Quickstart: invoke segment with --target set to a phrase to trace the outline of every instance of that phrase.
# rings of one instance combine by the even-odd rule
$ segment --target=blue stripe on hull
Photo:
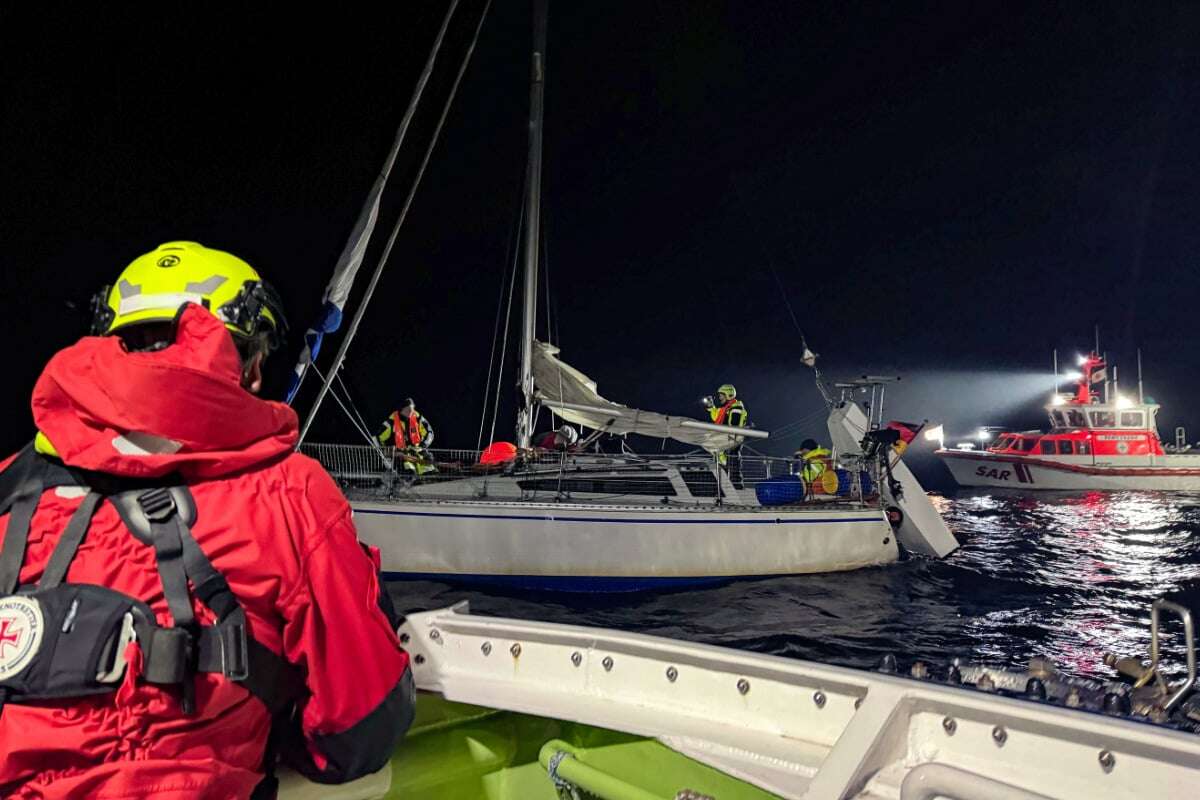
[[[710,586],[737,580],[779,576],[701,576],[667,577],[500,575],[437,573],[414,573],[384,572],[386,580],[426,580],[476,586],[488,586],[513,590],[580,593],[610,593],[676,589],[700,586]]]
[[[750,518],[735,519],[693,518],[618,518],[561,516],[552,513],[538,516],[528,515],[499,515],[433,512],[397,511],[354,507],[354,514],[467,519],[493,519],[515,521],[539,521],[624,524],[659,524],[748,525],[812,524],[877,523],[884,521],[882,515],[875,517],[865,517],[802,519],[783,518],[770,516],[768,512],[757,512],[755,516],[768,517],[764,519]]]

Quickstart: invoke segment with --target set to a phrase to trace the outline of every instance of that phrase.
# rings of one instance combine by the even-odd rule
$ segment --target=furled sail
[[[591,429],[616,434],[634,433],[659,438],[669,438],[702,448],[713,453],[726,450],[749,438],[767,438],[768,432],[744,428],[734,429],[688,418],[635,409],[610,401],[599,395],[595,382],[587,376],[559,359],[559,348],[535,340],[533,352],[533,375],[538,402],[566,421]]]

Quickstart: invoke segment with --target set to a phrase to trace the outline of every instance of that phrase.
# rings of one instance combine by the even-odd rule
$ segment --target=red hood
[[[31,405],[36,426],[49,439],[65,463],[87,469],[129,476],[159,476],[176,470],[188,477],[216,477],[248,467],[291,451],[298,440],[298,420],[293,410],[284,404],[260,399],[240,387],[240,358],[229,334],[215,317],[198,306],[185,309],[180,320],[176,343],[158,352],[127,353],[117,337],[87,337],[54,355],[35,386]]]

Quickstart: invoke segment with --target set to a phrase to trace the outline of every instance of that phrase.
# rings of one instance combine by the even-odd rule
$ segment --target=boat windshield
[[[1089,414],[1092,428],[1111,428],[1116,427],[1116,414],[1112,411],[1090,411]]]
[[[1145,428],[1144,415],[1144,411],[1127,411],[1121,412],[1120,419],[1121,427],[1138,428]]]
[[[1069,427],[1080,428],[1087,427],[1086,417],[1082,411],[1075,409],[1070,409],[1066,411],[1067,419]]]

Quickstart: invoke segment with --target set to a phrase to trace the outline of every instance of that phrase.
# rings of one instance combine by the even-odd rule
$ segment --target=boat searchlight
[[[925,440],[938,442],[938,447],[944,450],[945,444],[944,425],[940,424],[932,428],[929,428],[924,431],[924,436]]]
[[[1083,378],[1082,372],[1078,371],[1069,371],[1061,376],[1064,381],[1077,382]]]
[[[1120,409],[1124,409],[1132,407],[1135,403],[1127,397],[1123,396],[1117,396],[1116,401],[1116,407]]]
[[[1055,394],[1050,401],[1053,406],[1061,406],[1066,404],[1067,398],[1060,394]]]

